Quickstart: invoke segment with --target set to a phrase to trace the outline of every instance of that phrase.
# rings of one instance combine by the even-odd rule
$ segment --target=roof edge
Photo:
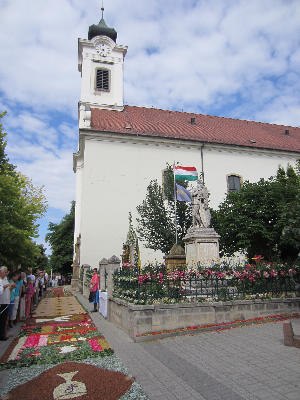
[[[200,145],[221,146],[227,148],[236,148],[246,150],[266,151],[271,152],[276,152],[299,155],[300,157],[300,151],[295,151],[283,149],[278,149],[263,147],[241,145],[237,144],[233,144],[218,142],[213,142],[202,140],[195,140],[176,137],[155,136],[153,135],[141,134],[133,132],[129,132],[123,133],[121,132],[103,131],[97,129],[89,128],[81,128],[79,131],[79,136],[81,132],[85,132],[85,136],[96,136],[91,133],[96,133],[100,136],[104,136],[113,137],[117,138],[118,136],[122,139],[126,138],[135,139],[137,138],[142,140],[145,139],[155,141],[159,140],[162,142],[167,142],[171,143],[172,141],[177,142],[183,142],[187,145],[202,146]]]

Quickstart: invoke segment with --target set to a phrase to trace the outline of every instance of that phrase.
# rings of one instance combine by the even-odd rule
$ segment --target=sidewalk
[[[0,360],[14,339],[18,334],[22,325],[25,323],[21,322],[15,326],[11,329],[8,330],[8,334],[9,338],[7,341],[0,341]],[[4,385],[7,379],[8,372],[7,370],[4,370],[0,371],[0,388],[4,387]]]
[[[130,374],[136,377],[136,383],[140,383],[151,400],[169,400],[174,399],[189,400],[300,400],[300,349],[283,346],[282,322],[238,328],[220,332],[213,332],[169,338],[158,341],[135,343],[121,330],[106,320],[98,313],[91,313],[95,326],[99,327],[114,350],[128,368]],[[79,300],[87,309],[92,309],[87,300],[81,294],[75,293]],[[296,334],[300,334],[300,320],[294,320],[293,325]]]

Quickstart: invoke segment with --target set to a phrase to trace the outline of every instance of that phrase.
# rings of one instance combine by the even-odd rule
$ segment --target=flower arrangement
[[[260,254],[253,258],[254,262],[250,263],[246,260],[234,264],[229,260],[216,262],[213,266],[207,267],[199,265],[195,268],[184,270],[167,270],[163,264],[155,263],[146,265],[141,272],[134,268],[122,271],[114,276],[115,289],[114,296],[136,304],[157,304],[161,303],[170,304],[181,302],[223,301],[238,299],[265,299],[275,297],[291,296],[296,289],[292,278],[300,274],[299,267],[293,267],[286,264],[265,262]],[[193,284],[195,288],[200,285],[194,297],[192,289]]]

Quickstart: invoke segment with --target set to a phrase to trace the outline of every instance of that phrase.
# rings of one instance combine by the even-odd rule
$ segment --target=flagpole
[[[174,196],[175,212],[175,223],[176,239],[176,245],[178,241],[177,237],[178,239],[177,224],[177,201],[176,190],[175,173],[175,162],[174,160],[173,169],[174,185]]]

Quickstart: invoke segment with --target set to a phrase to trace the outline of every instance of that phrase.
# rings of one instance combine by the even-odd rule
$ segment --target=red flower
[[[254,259],[256,263],[259,262],[261,262],[264,257],[261,255],[257,255],[252,258]]]

